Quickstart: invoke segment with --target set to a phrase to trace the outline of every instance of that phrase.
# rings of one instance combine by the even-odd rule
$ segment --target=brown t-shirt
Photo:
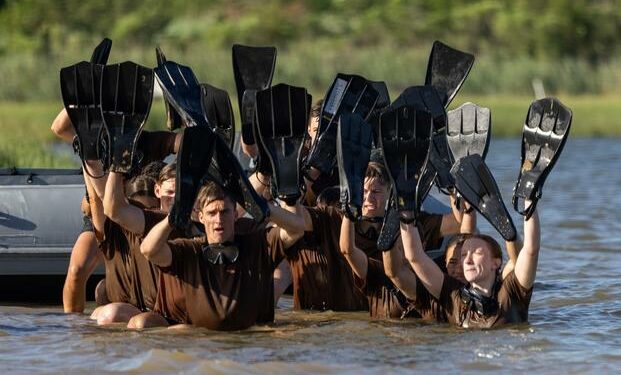
[[[104,255],[106,274],[105,282],[108,300],[112,302],[124,302],[129,303],[144,311],[152,310],[155,303],[159,270],[140,253],[140,245],[144,236],[132,233],[111,220],[106,220],[104,228],[104,239],[99,246]],[[148,233],[155,225],[166,217],[165,212],[144,209],[145,227],[142,233]]]
[[[368,264],[366,280],[363,280],[356,276],[356,284],[365,294],[368,300],[370,315],[371,317],[381,319],[396,319],[409,317],[420,318],[420,315],[413,309],[409,309],[409,303],[406,298],[402,293],[391,281],[385,274],[381,252],[370,253],[367,249],[360,247],[358,239],[356,241],[357,246],[367,253],[368,257]],[[443,215],[425,213],[421,212],[418,228],[419,232],[424,248],[441,241],[440,232]],[[375,250],[375,241],[373,245]]]
[[[495,313],[486,316],[480,315],[475,311],[470,310],[462,300],[460,293],[463,284],[444,273],[444,280],[439,299],[434,299],[421,283],[417,283],[422,286],[417,287],[417,298],[413,305],[424,318],[441,322],[446,322],[466,328],[491,328],[506,324],[528,322],[528,310],[533,288],[525,289],[519,283],[513,271],[501,281],[497,289],[497,297],[498,307]]]
[[[274,318],[273,271],[283,257],[284,247],[277,230],[272,230],[259,227],[256,231],[235,235],[235,242],[239,249],[239,256],[233,264],[216,265],[204,260],[202,256],[202,248],[206,243],[205,236],[191,240],[183,239],[168,242],[172,252],[172,262],[170,266],[161,269],[158,295],[155,311],[172,322],[196,325],[214,330],[238,330],[245,329],[255,324],[272,322]]]
[[[159,161],[164,159],[170,154],[174,153],[174,148],[176,136],[176,133],[168,131],[149,131],[143,130],[138,138],[137,147],[142,153],[141,166],[144,166],[154,161]]]
[[[294,299],[294,309],[301,309],[345,311],[354,311],[365,310],[369,308],[366,292],[357,287],[355,275],[340,250],[339,242],[342,218],[341,212],[332,206],[324,208],[307,208],[313,224],[313,231],[305,233],[304,237],[286,253],[292,272]],[[423,225],[423,241],[430,241],[439,236],[442,215],[425,215],[421,221]],[[355,245],[371,258],[381,261],[382,254],[377,250],[376,239],[369,239],[355,232]]]

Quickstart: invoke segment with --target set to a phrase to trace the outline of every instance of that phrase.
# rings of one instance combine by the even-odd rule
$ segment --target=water
[[[621,144],[616,140],[592,140],[570,139],[564,154],[546,184],[539,207],[542,224],[542,247],[536,283],[530,310],[530,324],[489,331],[468,331],[447,326],[412,322],[381,322],[369,320],[366,313],[316,313],[291,311],[292,301],[287,298],[279,303],[275,324],[237,333],[222,333],[200,330],[173,332],[161,329],[133,333],[121,327],[96,327],[84,316],[64,315],[59,307],[22,307],[0,306],[0,372],[7,373],[158,373],[168,372],[237,374],[242,373],[353,373],[428,373],[434,371],[457,373],[525,373],[618,373],[621,369],[621,258],[617,253],[621,247],[621,206],[619,162],[621,158]],[[494,139],[487,159],[506,199],[510,198],[519,163],[519,141]],[[491,228],[480,219],[481,231],[491,233]],[[514,219],[521,232],[521,219],[516,215]]]

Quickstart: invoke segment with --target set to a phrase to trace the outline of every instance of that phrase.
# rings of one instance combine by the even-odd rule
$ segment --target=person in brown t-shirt
[[[68,269],[63,290],[63,310],[68,313],[83,312],[86,299],[86,282],[102,258],[97,248],[97,240],[93,228],[92,220],[90,214],[84,216],[85,226],[79,235],[72,250]],[[147,165],[149,161],[160,160],[179,149],[180,136],[172,132],[151,132],[143,131],[139,139],[138,148],[143,156],[140,165]],[[68,115],[66,109],[62,109],[52,123],[51,130],[58,137],[66,142],[71,143],[76,135],[74,128]],[[87,194],[87,201],[90,194]],[[105,180],[101,181],[105,184]]]
[[[109,304],[97,308],[91,316],[99,325],[120,322],[128,322],[133,326],[131,319],[143,311],[152,310],[155,303],[159,270],[144,258],[140,252],[140,244],[144,235],[157,223],[162,220],[170,209],[174,197],[176,168],[174,163],[162,168],[151,195],[134,195],[132,203],[126,198],[124,187],[124,177],[121,173],[110,172],[107,180],[102,208],[106,217],[101,224],[94,224],[100,233],[100,248],[104,254],[106,270],[105,291]],[[149,207],[157,207],[157,210],[147,209]]]
[[[294,308],[303,309],[346,311],[368,310],[367,297],[360,288],[356,287],[356,278],[349,259],[341,254],[339,240],[343,238],[342,223],[344,222],[342,213],[334,207],[305,209],[305,238],[286,254],[292,269],[294,290]],[[376,244],[389,192],[389,187],[387,174],[382,164],[372,161],[367,168],[362,213],[364,219],[347,229],[347,233],[353,233],[356,248],[361,250],[363,265],[359,268],[360,274],[356,274],[359,279],[366,280],[367,259],[375,259],[381,262],[381,253],[378,252]],[[454,232],[458,225],[452,215],[425,215],[423,235],[429,242],[436,242],[443,235]]]
[[[540,224],[536,209],[532,216],[524,221],[524,244],[516,259],[514,267],[505,278],[501,278],[502,252],[500,246],[492,237],[480,234],[464,235],[460,245],[464,278],[469,284],[465,286],[457,280],[441,271],[439,267],[426,255],[417,230],[413,224],[401,224],[401,231],[405,256],[414,271],[409,273],[403,266],[397,274],[390,273],[390,277],[401,289],[412,302],[414,307],[423,317],[468,328],[490,328],[505,324],[526,322],[536,271],[540,246]],[[526,207],[531,204],[527,200]]]
[[[408,308],[408,301],[401,291],[395,286],[385,274],[382,255],[377,251],[376,242],[366,243],[352,221],[345,216],[342,221],[340,236],[340,249],[344,257],[353,271],[355,284],[364,294],[367,298],[371,317],[382,319],[396,319],[406,317],[420,317],[416,312]],[[364,188],[363,217],[373,213],[376,207],[385,207],[374,200],[378,194],[385,196],[390,186],[386,169],[381,164],[371,163],[365,175]],[[419,233],[422,237],[426,248],[435,246],[441,242],[441,237],[451,234],[455,227],[454,223],[462,219],[451,214],[443,215],[433,215],[421,212],[420,219]],[[451,224],[448,231],[443,231],[443,224],[445,220]],[[401,241],[398,237],[394,246],[401,247]],[[466,220],[469,227],[473,224]],[[379,224],[375,229],[379,232]],[[384,212],[380,209],[377,213]]]
[[[199,326],[215,330],[238,330],[247,328],[253,324],[272,322],[274,317],[273,270],[284,255],[284,251],[303,235],[303,218],[298,212],[299,204],[284,209],[278,206],[271,207],[269,220],[278,226],[267,229],[261,225],[255,226],[254,230],[236,235],[235,221],[237,216],[234,202],[218,184],[208,181],[201,189],[197,198],[199,209],[199,220],[205,227],[205,236],[189,240],[167,241],[172,229],[167,218],[156,225],[143,240],[140,251],[162,271],[154,313],[149,313],[150,326],[178,323]]]

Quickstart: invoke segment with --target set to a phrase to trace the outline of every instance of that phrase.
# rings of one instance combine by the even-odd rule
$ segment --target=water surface
[[[134,333],[121,327],[96,327],[84,316],[64,315],[59,307],[28,307],[0,306],[0,367],[3,373],[147,373],[173,372],[234,374],[238,373],[279,374],[302,373],[427,373],[434,371],[457,373],[565,373],[618,373],[621,369],[621,257],[617,254],[621,247],[621,174],[619,170],[621,143],[616,140],[570,139],[562,157],[546,184],[539,207],[542,224],[542,247],[529,324],[490,331],[470,331],[414,321],[402,322],[383,322],[370,320],[366,313],[292,312],[292,301],[287,297],[279,303],[275,324],[237,333],[219,333],[200,329],[176,332],[160,329]],[[494,139],[487,159],[508,204],[519,166],[519,140]],[[482,232],[491,233],[491,227],[480,220]],[[514,214],[518,230],[522,229],[521,218]]]

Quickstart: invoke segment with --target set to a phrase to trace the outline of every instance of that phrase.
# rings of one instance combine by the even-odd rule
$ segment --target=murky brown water
[[[530,324],[491,331],[467,331],[442,325],[429,325],[418,322],[381,322],[369,320],[366,314],[292,312],[289,298],[280,302],[275,324],[237,333],[219,333],[198,329],[187,331],[152,330],[143,332],[130,332],[121,327],[101,328],[94,325],[84,316],[64,315],[59,307],[22,307],[0,306],[0,373],[217,373],[226,374],[249,373],[285,374],[296,373],[429,373],[436,370],[445,373],[488,373],[500,371],[510,373],[619,373],[621,369],[621,254],[621,174],[621,140],[569,140],[564,155],[546,184],[539,207],[543,226],[542,250],[530,314]],[[506,198],[510,198],[518,167],[519,144],[517,140],[496,140],[492,142],[488,162]],[[492,230],[480,220],[483,233]]]

